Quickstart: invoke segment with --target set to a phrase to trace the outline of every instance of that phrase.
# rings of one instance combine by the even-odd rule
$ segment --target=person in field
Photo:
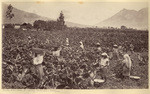
[[[54,51],[53,49],[52,54],[56,59],[54,60],[58,60],[60,62],[65,62],[65,60],[61,55],[62,47],[61,46],[59,47],[54,47]]]
[[[102,79],[106,80],[107,71],[109,64],[109,55],[108,57],[107,53],[102,53],[101,55],[101,59],[99,64],[100,66],[100,70]]]
[[[102,51],[102,49],[100,43],[96,43],[97,51],[101,53]]]
[[[142,62],[143,60],[143,59],[139,53],[137,55],[139,61]]]
[[[132,62],[130,57],[126,50],[124,50],[123,55],[123,59],[122,63],[123,67],[123,76],[125,77],[129,77],[131,72]]]
[[[137,53],[137,57],[139,61],[139,65],[142,66],[140,65],[145,65],[146,63],[146,57],[145,59],[143,55],[142,57],[140,53]]]
[[[121,45],[119,46],[118,47],[118,52],[122,52],[123,48]]]
[[[39,86],[42,85],[43,81],[44,72],[43,71],[43,64],[42,66],[44,55],[45,57],[45,52],[43,51],[39,51],[39,49],[33,49],[35,50],[32,55],[33,62],[32,63],[34,64],[32,64],[35,69],[39,75],[40,81]],[[25,68],[22,73],[21,76],[20,74],[18,80],[19,78],[20,82],[25,75],[28,70],[29,69]],[[37,51],[36,52],[36,50],[37,50]]]
[[[54,47],[54,50],[52,51],[52,55],[56,57],[60,57],[60,53],[62,49],[61,47]]]
[[[120,58],[119,59],[119,54],[118,45],[114,44],[116,45],[113,45],[113,51],[112,58],[115,60],[119,60]]]
[[[37,54],[35,53],[33,56],[33,64],[38,71],[38,72],[40,76],[40,79],[42,82],[44,74],[43,69],[43,65],[42,67],[43,60],[45,53],[44,51],[43,53]]]
[[[133,55],[134,52],[134,45],[132,44],[130,44],[130,50]]]
[[[46,42],[44,43],[49,44],[49,39],[46,39]]]
[[[66,46],[69,46],[69,40],[70,39],[66,38]]]
[[[80,43],[80,47],[83,51],[84,49],[85,51],[84,46],[82,41],[78,42]]]
[[[28,45],[31,45],[33,41],[32,40],[30,36],[28,36]]]

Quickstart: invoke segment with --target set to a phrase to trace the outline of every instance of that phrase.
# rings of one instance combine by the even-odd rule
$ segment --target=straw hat
[[[114,48],[118,48],[118,45],[114,44],[116,45],[113,45]]]
[[[107,53],[103,53],[100,55],[108,57]]]

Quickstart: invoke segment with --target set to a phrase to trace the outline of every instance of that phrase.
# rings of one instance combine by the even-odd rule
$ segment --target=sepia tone
[[[16,2],[10,3],[2,3],[2,88],[5,89],[148,89],[148,8],[147,3],[85,3],[43,3],[38,6],[34,3],[18,3]],[[79,11],[78,6],[80,9]]]

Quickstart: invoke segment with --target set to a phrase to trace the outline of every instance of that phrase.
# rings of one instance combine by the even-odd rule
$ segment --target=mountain
[[[46,17],[42,17],[36,14],[23,11],[13,7],[13,11],[11,12],[13,12],[15,16],[10,20],[7,18],[6,17],[6,13],[8,5],[4,4],[2,4],[2,20],[3,24],[9,23],[20,24],[25,23],[23,22],[32,23],[36,20],[51,20],[51,19]]]
[[[2,23],[5,24],[10,23],[17,24],[21,24],[27,22],[25,23],[29,23],[34,24],[32,23],[36,20],[45,20],[43,21],[51,20],[55,20],[47,17],[40,16],[36,14],[23,11],[18,9],[14,7],[13,6],[13,11],[12,11],[15,16],[10,20],[7,18],[6,17],[6,13],[8,5],[3,3],[2,6]],[[75,23],[71,22],[66,22],[66,25],[69,27],[88,27],[88,26]]]
[[[90,25],[86,25],[75,23],[66,21],[66,23],[65,24],[69,27],[78,27],[82,28],[89,27],[93,27]]]
[[[133,10],[123,9],[111,17],[97,24],[96,25],[96,26],[101,27],[109,27],[107,26],[114,27],[121,27],[123,25],[129,28],[129,27],[131,28],[144,29],[148,29],[148,8],[144,8],[138,11]]]

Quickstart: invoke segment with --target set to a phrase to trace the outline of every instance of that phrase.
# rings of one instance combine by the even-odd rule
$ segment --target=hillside
[[[108,26],[115,27],[119,27],[123,25],[127,26],[128,27],[140,29],[147,29],[148,27],[148,8],[144,8],[138,11],[133,10],[123,9],[111,17],[97,24],[95,24],[99,27]]]
[[[56,20],[54,19],[53,19],[46,17],[41,16],[36,14],[23,11],[18,9],[14,7],[13,8],[13,12],[15,16],[10,20],[7,18],[6,18],[5,14],[6,16],[7,6],[9,6],[3,3],[2,6],[2,20],[3,24],[9,23],[20,24],[24,23],[24,22],[33,24],[32,23],[36,20],[46,20],[44,21],[49,20]],[[66,22],[66,25],[69,27],[87,27],[89,26],[79,24],[77,23],[70,22]]]
[[[46,17],[42,17],[33,13],[26,12],[15,8],[13,8],[13,12],[15,16],[13,17],[15,18],[10,19],[12,20],[7,19],[5,15],[6,15],[7,5],[6,4],[2,4],[2,18],[3,24],[8,23],[12,23],[21,24],[25,22],[30,23],[32,23],[36,20],[51,20],[51,19]]]

